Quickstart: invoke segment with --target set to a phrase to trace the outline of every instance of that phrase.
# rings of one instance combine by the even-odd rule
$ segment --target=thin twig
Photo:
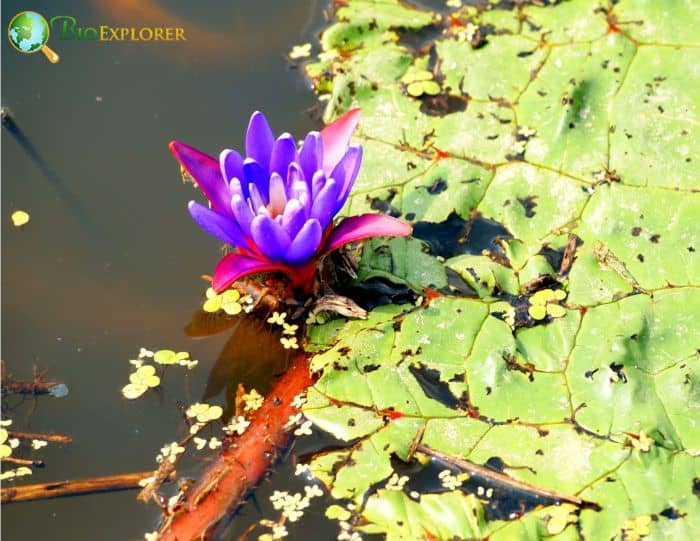
[[[23,459],[12,457],[6,457],[1,459],[1,462],[6,463],[14,464],[18,466],[25,466],[42,467],[44,466],[44,462],[40,460]]]
[[[455,457],[421,444],[416,447],[417,451],[423,453],[446,463],[451,464],[467,472],[472,475],[480,477],[492,482],[493,484],[502,486],[510,489],[514,489],[559,503],[569,503],[580,507],[595,508],[599,507],[596,503],[587,501],[577,497],[564,494],[548,489],[538,487],[525,482],[514,479],[502,473],[483,466],[478,465],[464,459]]]
[[[8,431],[9,438],[16,438],[24,440],[41,440],[54,443],[61,443],[65,444],[72,443],[73,440],[71,436],[56,434],[48,434],[13,431]]]
[[[0,491],[2,504],[9,503],[53,498],[132,489],[139,488],[139,483],[143,478],[153,475],[152,471],[116,475],[75,480],[69,480],[50,483],[44,483],[12,487],[5,487]]]

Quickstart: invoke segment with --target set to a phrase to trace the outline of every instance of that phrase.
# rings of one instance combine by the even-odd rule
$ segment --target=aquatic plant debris
[[[363,165],[343,212],[349,215],[378,210],[414,223],[443,225],[454,215],[462,220],[456,240],[463,249],[439,259],[419,249],[407,249],[397,240],[367,242],[362,255],[368,269],[395,283],[409,283],[417,293],[448,271],[473,291],[471,299],[445,290],[429,303],[380,306],[368,312],[366,320],[310,322],[309,347],[318,352],[310,361],[320,380],[308,391],[304,417],[347,445],[316,454],[307,466],[338,501],[332,514],[343,534],[380,533],[391,539],[488,538],[493,541],[541,539],[552,535],[568,539],[691,539],[700,537],[699,462],[700,436],[695,421],[700,415],[700,290],[699,233],[695,223],[700,212],[696,140],[700,139],[700,62],[700,6],[694,1],[543,2],[479,3],[480,8],[451,1],[449,13],[413,8],[397,1],[346,0],[321,36],[322,51],[304,67],[326,106],[326,120],[357,106],[363,111],[355,139],[364,146]],[[555,490],[601,506],[523,507],[501,515],[509,496],[496,492],[484,502],[467,481],[453,491],[430,494],[407,483],[405,492],[383,488],[399,471],[401,459],[417,467],[416,441],[479,465],[496,458],[507,476],[540,488]],[[426,394],[410,367],[429,369],[454,398],[449,406]],[[497,224],[506,232],[481,247],[470,226],[481,218]],[[408,91],[408,84],[425,80],[440,84],[438,95]]]
[[[11,219],[15,227],[21,227],[27,224],[30,220],[30,214],[23,210],[15,210],[11,215]]]
[[[411,234],[411,227],[402,221],[382,215],[368,214],[347,218],[335,225],[332,220],[343,207],[355,182],[362,159],[362,146],[348,145],[361,114],[357,108],[349,111],[319,132],[310,132],[299,149],[295,140],[288,132],[275,138],[263,112],[253,112],[246,134],[246,157],[231,149],[223,150],[217,160],[183,143],[172,141],[170,148],[175,157],[200,188],[209,201],[210,208],[191,200],[188,207],[193,219],[206,231],[220,240],[234,247],[236,251],[225,256],[216,267],[212,282],[214,293],[221,293],[237,280],[249,274],[277,271],[287,276],[292,287],[312,288],[319,259],[342,245],[374,236],[405,236]]]

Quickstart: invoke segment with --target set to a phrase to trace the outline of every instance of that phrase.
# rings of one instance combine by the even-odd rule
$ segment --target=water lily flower
[[[360,109],[352,109],[319,132],[309,132],[299,149],[294,138],[287,132],[276,138],[262,112],[253,112],[245,137],[246,157],[231,149],[223,150],[218,160],[178,141],[170,142],[170,148],[177,160],[197,184],[209,201],[210,207],[191,201],[188,207],[193,218],[205,231],[237,249],[219,262],[215,270],[212,285],[217,294],[226,289],[235,281],[249,274],[278,271],[288,276],[293,287],[311,285],[320,259],[329,252],[345,244],[375,236],[408,236],[412,230],[410,225],[389,216],[370,214],[345,218],[336,225],[332,220],[346,202],[358,173],[362,157],[362,147],[348,145],[359,120]]]

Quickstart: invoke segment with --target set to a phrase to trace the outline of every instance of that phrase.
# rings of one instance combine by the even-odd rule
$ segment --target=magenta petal
[[[222,292],[230,286],[235,281],[247,275],[256,273],[278,271],[276,270],[285,271],[285,266],[273,262],[254,258],[237,253],[231,253],[220,260],[215,269],[212,284],[213,289],[218,293]]]
[[[321,241],[323,231],[319,221],[312,219],[305,223],[292,242],[284,258],[287,263],[291,265],[296,265],[307,261],[317,250]]]
[[[246,148],[246,156],[254,159],[262,166],[265,171],[269,171],[269,163],[274,141],[274,135],[263,113],[256,111],[251,117],[247,131],[245,144]]]
[[[177,141],[172,141],[168,146],[177,160],[187,172],[195,181],[204,194],[211,203],[214,209],[224,214],[231,215],[230,204],[230,198],[227,181],[223,179],[219,163],[215,159],[188,145]]]
[[[188,209],[192,217],[200,227],[212,235],[224,242],[238,247],[247,248],[246,238],[238,225],[233,219],[223,216],[211,209],[194,201],[190,201],[188,205]]]
[[[350,139],[359,121],[361,111],[357,108],[349,111],[324,128],[321,132],[321,136],[323,143],[323,168],[326,175],[330,175],[333,169],[341,159],[345,153],[348,147]]]
[[[272,260],[281,260],[288,250],[291,240],[289,236],[283,228],[282,225],[268,215],[258,215],[252,220],[251,227],[251,236],[258,250],[268,258]]]
[[[343,245],[348,243],[373,237],[394,237],[407,236],[412,233],[412,227],[408,224],[400,220],[389,216],[377,214],[364,214],[343,219],[333,230],[327,239],[323,249],[323,253],[327,253],[334,250]]]

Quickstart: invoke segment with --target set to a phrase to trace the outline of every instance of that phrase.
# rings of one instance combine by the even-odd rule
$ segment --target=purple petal
[[[250,201],[252,209],[255,214],[259,213],[261,209],[265,209],[266,207],[265,203],[262,198],[255,184],[251,183],[248,186],[250,194]]]
[[[220,260],[215,269],[212,284],[213,288],[218,294],[225,290],[235,281],[247,275],[257,273],[276,271],[286,272],[286,267],[277,263],[254,258],[237,253],[231,253]]]
[[[305,223],[292,242],[284,258],[286,262],[292,265],[296,265],[302,263],[310,258],[317,250],[321,241],[323,230],[319,222],[315,219],[311,219]]]
[[[332,176],[340,186],[338,199],[334,208],[334,214],[338,212],[342,208],[350,193],[360,168],[362,157],[362,146],[354,146],[349,148],[346,153],[333,171]]]
[[[228,183],[224,181],[218,162],[213,158],[186,144],[176,141],[171,141],[169,147],[176,159],[194,180],[215,209],[223,214],[231,215],[230,206],[230,197],[228,189]]]
[[[236,151],[232,149],[226,149],[221,152],[219,160],[220,164],[220,168],[225,181],[229,181],[234,178],[243,178],[243,160],[240,154]]]
[[[248,187],[246,182],[241,182],[240,178],[232,178],[229,183],[229,192],[231,196],[238,194],[245,200],[249,198],[249,192]]]
[[[311,182],[311,195],[312,199],[316,197],[326,182],[326,176],[322,170],[317,170],[313,175]]]
[[[323,142],[323,168],[326,175],[329,175],[345,153],[348,147],[350,139],[359,121],[361,112],[357,108],[349,111],[322,130],[320,134]]]
[[[269,210],[273,216],[281,215],[284,211],[287,203],[287,198],[285,190],[284,182],[281,176],[275,172],[271,174],[270,183],[270,191]]]
[[[242,231],[248,236],[250,236],[250,226],[254,215],[248,203],[238,194],[234,194],[231,201],[231,207],[235,218]]]
[[[292,189],[295,182],[306,182],[305,175],[302,170],[297,163],[293,162],[289,166],[287,173],[286,184],[285,182],[288,198],[291,197]]]
[[[302,169],[306,179],[311,179],[313,174],[323,166],[323,146],[320,133],[316,132],[310,132],[306,137],[299,153],[299,158],[298,162]]]
[[[409,236],[412,232],[412,227],[408,224],[400,220],[389,216],[377,214],[364,214],[343,219],[333,230],[327,239],[323,248],[324,254],[334,250],[347,243],[374,237],[385,236],[390,237]]]
[[[311,199],[310,197],[309,188],[306,182],[302,180],[297,180],[291,185],[290,190],[290,199],[298,199],[302,206],[306,207],[307,213],[311,209],[307,207]]]
[[[338,186],[334,179],[328,179],[325,185],[314,199],[310,214],[310,218],[318,219],[323,229],[330,223],[334,215],[333,210],[338,197]]]
[[[251,224],[251,235],[253,240],[259,251],[271,260],[281,260],[287,251],[289,247],[291,240],[289,236],[280,224],[269,216],[265,215],[258,215],[253,220]]]
[[[255,159],[261,165],[266,173],[269,169],[269,161],[274,142],[274,135],[263,113],[256,111],[251,117],[246,134],[246,156]]]
[[[203,205],[194,201],[190,201],[188,205],[188,209],[193,219],[206,231],[217,238],[226,243],[246,249],[247,243],[245,236],[235,221],[222,215]]]
[[[295,161],[297,157],[296,152],[296,143],[294,139],[289,133],[285,133],[276,140],[273,146],[270,161],[270,173],[276,172],[281,176],[286,175],[290,164]]]
[[[262,197],[266,205],[269,197],[269,176],[266,170],[256,161],[250,158],[246,158],[243,163],[243,169],[247,183],[253,183],[258,189],[258,191]]]
[[[283,214],[281,224],[291,238],[295,237],[306,221],[307,216],[301,203],[296,199],[291,199],[287,204]]]

